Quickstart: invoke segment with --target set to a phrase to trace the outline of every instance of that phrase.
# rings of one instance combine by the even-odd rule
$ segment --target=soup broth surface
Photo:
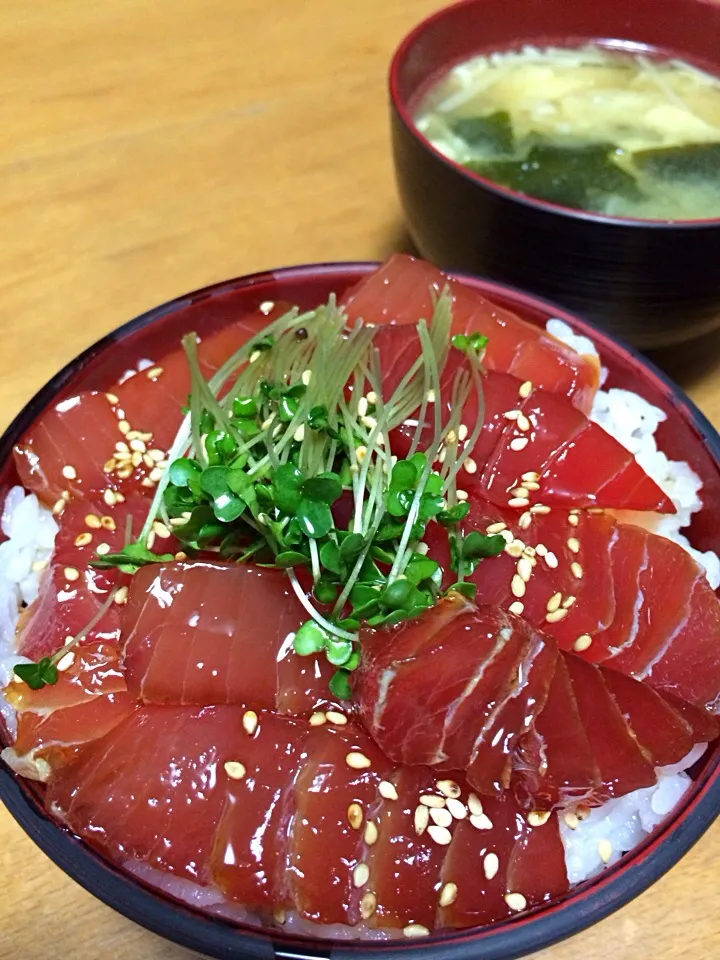
[[[526,195],[575,208],[621,217],[668,220],[720,218],[720,80],[681,61],[659,60],[591,45],[580,49],[530,48],[475,57],[452,68],[424,97],[415,113],[416,126],[442,154],[472,171]]]

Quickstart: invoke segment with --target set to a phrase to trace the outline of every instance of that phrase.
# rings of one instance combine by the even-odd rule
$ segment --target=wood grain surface
[[[393,182],[389,149],[385,79],[390,53],[407,30],[439,3],[426,0],[139,0],[4,0],[0,14],[0,224],[0,324],[4,348],[0,355],[0,419],[3,427],[50,375],[92,341],[134,315],[169,298],[214,281],[268,267],[310,261],[381,258],[407,244]],[[29,960],[64,957],[80,960],[178,960],[190,955],[133,925],[85,893],[38,852],[4,810],[0,810],[0,959]],[[717,909],[720,825],[716,825],[676,869],[638,900],[579,937],[537,955],[535,960],[624,960],[720,957],[720,915]],[[720,385],[716,377],[718,345],[715,337],[698,349],[673,353],[671,369],[711,419],[720,424]]]

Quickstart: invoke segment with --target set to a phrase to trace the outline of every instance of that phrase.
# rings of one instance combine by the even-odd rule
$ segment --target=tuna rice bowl
[[[623,858],[658,838],[697,791],[720,732],[720,564],[706,505],[720,493],[720,471],[685,438],[657,392],[607,361],[603,345],[556,318],[520,317],[499,297],[400,254],[336,287],[331,278],[285,300],[247,297],[241,310],[199,297],[168,336],[123,337],[66,380],[17,434],[0,495],[0,757],[48,818],[123,873],[208,917],[315,940],[416,941],[470,929],[510,928],[604,879]]]

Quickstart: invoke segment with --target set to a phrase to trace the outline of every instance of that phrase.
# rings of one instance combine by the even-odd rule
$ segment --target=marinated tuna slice
[[[600,669],[572,655],[566,655],[565,662],[568,669],[578,709],[600,772],[601,785],[593,799],[599,804],[609,798],[621,796],[634,790],[653,785],[656,781],[656,775],[653,767],[639,746],[620,710],[606,687]]]
[[[294,782],[303,761],[303,747],[310,728],[306,722],[296,722],[266,713],[247,712],[241,721],[246,735],[238,759],[245,771],[242,777],[227,780],[225,804],[214,839],[211,857],[211,870],[214,881],[226,898],[269,916],[273,910],[291,907],[287,879],[287,849],[294,811]],[[233,774],[239,777],[239,768]]]
[[[350,320],[360,319],[373,324],[416,324],[420,317],[430,321],[433,311],[433,300],[447,285],[453,296],[453,333],[479,333],[489,338],[484,361],[488,369],[511,373],[522,381],[530,380],[548,390],[568,396],[579,409],[588,411],[599,384],[599,365],[596,357],[582,356],[539,328],[522,320],[511,312],[492,303],[475,291],[442,273],[431,265],[404,255],[395,255],[385,264],[346,293],[341,300]]]
[[[713,742],[720,734],[720,718],[716,715],[711,714],[707,710],[693,705],[676,697],[665,690],[663,697],[691,728],[693,742],[696,744]]]
[[[48,784],[46,801],[51,812],[62,818],[74,833],[106,851],[114,860],[139,859],[151,867],[203,884],[210,883],[213,839],[227,801],[229,785],[239,775],[249,738],[242,725],[242,709],[230,706],[197,708],[187,707],[140,707],[101,740],[82,748],[75,760],[54,773]]]
[[[638,743],[650,762],[656,767],[677,763],[689,753],[695,742],[691,726],[682,718],[664,698],[649,686],[611,669],[601,668],[604,683],[631,729]]]
[[[456,599],[440,602],[433,611],[414,620],[401,623],[391,630],[366,631],[362,637],[363,660],[354,683],[365,724],[386,753],[398,762],[469,770],[472,784],[491,793],[506,787],[515,743],[542,710],[554,669],[556,646],[533,632],[524,622],[493,607],[479,607]]]
[[[98,554],[120,551],[126,541],[127,533],[137,535],[147,513],[148,501],[138,494],[132,494],[125,500],[111,504],[73,499],[68,503],[60,516],[52,563],[42,574],[39,595],[21,617],[17,644],[20,654],[36,659],[53,654],[69,639],[82,631],[100,614],[99,618],[88,635],[88,639],[118,643],[120,629],[119,610],[124,593],[118,595],[119,604],[114,603],[102,613],[109,598],[109,590],[129,585],[130,577],[115,570],[99,570],[90,565]],[[157,545],[174,542],[157,538]]]
[[[363,729],[353,724],[338,726],[326,725],[312,728],[305,745],[306,760],[295,780],[295,809],[288,863],[288,882],[294,905],[302,917],[320,923],[357,923],[361,918],[360,902],[364,893],[364,835],[355,813],[357,807],[367,811],[378,798],[381,783],[391,776],[392,766]]]
[[[588,419],[563,398],[544,390],[535,389],[525,398],[525,385],[520,385],[516,411],[498,440],[495,450],[477,476],[477,488],[483,497],[500,506],[506,506],[510,500],[518,501],[512,492],[520,486],[525,473],[537,475],[538,489],[526,497],[531,503],[574,509],[600,507],[674,513],[675,509],[671,501],[644,471],[631,454],[601,427]]]
[[[232,565],[199,561],[144,566],[133,578],[123,620],[125,666],[129,689],[146,703],[199,704],[232,703],[258,709],[280,709],[288,713],[307,712],[322,704],[329,705],[328,682],[332,669],[326,660],[297,657],[291,644],[295,632],[307,616],[281,571],[243,565]]]
[[[450,927],[472,926],[509,918],[516,913],[565,893],[568,887],[563,854],[556,818],[552,817],[540,826],[531,826],[511,792],[507,791],[498,797],[468,797],[469,816],[455,826],[445,861],[442,877],[444,890],[450,889],[455,895],[439,912],[439,925]]]
[[[438,781],[437,775],[426,766],[399,767],[381,787],[382,793],[365,814],[362,825],[365,847],[364,860],[368,867],[369,878],[363,889],[360,903],[361,917],[376,928],[404,928],[414,925],[433,930],[443,895],[441,873],[449,840],[461,817],[467,817],[466,804],[456,799],[462,791],[457,783],[448,779]],[[443,794],[437,787],[438,782],[443,789]]]
[[[527,809],[550,810],[556,806],[571,807],[591,799],[601,782],[600,771],[583,724],[564,657],[557,658],[555,673],[544,709],[533,726],[520,741],[513,760],[514,790]]]

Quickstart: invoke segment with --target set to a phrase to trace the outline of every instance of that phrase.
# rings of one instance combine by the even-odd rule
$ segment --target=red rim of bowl
[[[720,225],[720,217],[697,219],[682,219],[674,220],[625,218],[576,209],[520,193],[470,171],[441,153],[418,129],[404,99],[400,93],[400,74],[409,53],[423,33],[436,22],[453,15],[456,10],[476,4],[478,0],[460,0],[458,2],[445,7],[423,19],[407,34],[396,49],[391,60],[388,77],[389,90],[391,101],[399,117],[410,133],[429,151],[451,169],[472,183],[478,183],[493,192],[524,205],[586,221],[614,226],[633,228],[687,229],[716,228]],[[619,38],[611,39],[598,37],[594,42],[600,44],[618,42]],[[449,69],[455,64],[449,63],[445,70]]]
[[[720,749],[716,747],[674,816],[599,877],[579,883],[569,894],[512,921],[433,935],[422,941],[333,941],[293,936],[279,930],[248,927],[201,911],[166,896],[115,865],[85,842],[63,828],[45,812],[35,787],[0,763],[0,800],[41,850],[86,890],[128,918],[165,938],[202,954],[228,960],[399,960],[475,960],[481,950],[482,960],[510,960],[549,946],[598,922],[643,892],[677,863],[710,826],[720,812]],[[258,273],[205,287],[154,308],[114,330],[68,363],[29,401],[0,438],[0,465],[9,458],[16,440],[83,366],[106,352],[112,345],[166,317],[198,302],[248,288],[258,288],[258,303],[267,298],[266,287],[313,277],[353,284],[377,266],[373,261],[303,265]],[[558,317],[595,342],[601,353],[628,359],[664,395],[720,467],[720,435],[680,388],[633,348],[552,303],[506,285],[461,273],[457,277],[490,297],[494,295],[549,318]]]

